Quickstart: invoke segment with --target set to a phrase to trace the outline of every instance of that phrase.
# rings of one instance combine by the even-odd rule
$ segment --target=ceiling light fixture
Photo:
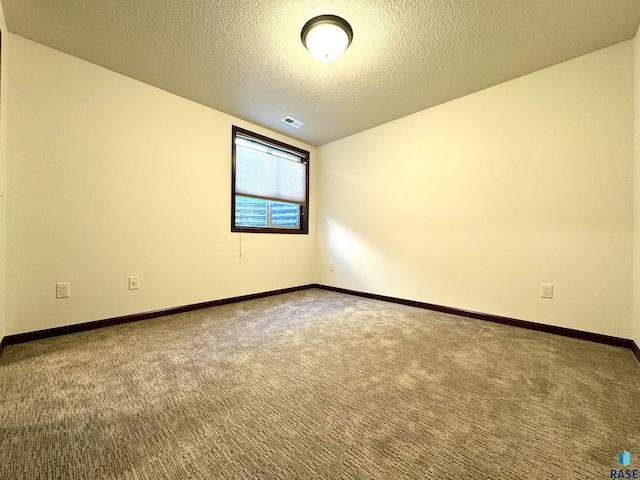
[[[306,23],[303,28],[301,34],[302,43],[309,50],[313,57],[322,62],[330,62],[340,57],[350,44],[353,37],[353,32],[351,27],[347,21],[340,17],[333,15],[322,15],[313,18]]]

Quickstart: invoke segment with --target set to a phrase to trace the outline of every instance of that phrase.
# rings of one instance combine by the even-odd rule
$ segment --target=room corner
[[[637,347],[640,347],[640,26],[638,31],[633,42],[634,42],[634,121],[633,125],[634,137],[634,257],[633,280],[633,338]]]
[[[0,4],[0,354],[1,356],[4,343],[6,319],[5,301],[6,283],[6,215],[5,210],[6,186],[6,161],[7,117],[6,101],[7,75],[7,65],[5,52],[8,40],[6,25],[2,4]]]

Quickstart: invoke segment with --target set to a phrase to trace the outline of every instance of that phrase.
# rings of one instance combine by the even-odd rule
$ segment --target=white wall
[[[320,236],[319,283],[627,338],[631,338],[633,211],[633,43],[628,41],[320,147],[318,232]],[[554,283],[554,298],[550,301],[539,297],[540,282]],[[334,263],[334,272],[328,272],[328,263]]]
[[[634,89],[635,93],[634,138],[634,213],[634,255],[633,322],[633,339],[640,348],[640,26],[634,40]]]
[[[8,135],[7,156],[7,306],[6,335],[312,283],[315,236],[315,148],[309,146],[14,35],[9,35]],[[239,257],[240,234],[230,232],[231,127],[232,123],[310,150],[312,167],[310,235],[242,234],[242,258]],[[55,283],[71,281],[71,298],[55,300]],[[140,290],[128,291],[128,275],[140,275]]]
[[[0,3],[0,30],[2,33],[2,44],[0,47],[0,343],[5,335],[6,328],[5,301],[6,272],[5,267],[6,263],[5,258],[5,226],[6,222],[5,203],[5,197],[2,192],[5,190],[6,140],[7,111],[6,107],[7,89],[7,62],[5,53],[8,37],[2,5]]]
[[[2,169],[6,163],[8,195],[0,200],[0,221],[7,221],[6,272],[6,321],[0,299],[0,334],[12,334],[203,301],[317,282],[495,314],[640,340],[640,301],[638,294],[632,329],[633,175],[633,42],[626,42],[320,147],[318,157],[314,148],[16,36],[3,35],[1,125]],[[232,123],[311,150],[312,170],[310,236],[242,235],[243,257],[239,257],[240,235],[229,233],[230,171],[230,132]],[[55,301],[55,282],[71,281],[72,298]],[[555,299],[539,299],[539,282],[555,283]],[[128,291],[127,276],[141,275],[141,290]],[[636,147],[636,180],[640,171],[640,148]],[[640,63],[636,37],[636,80]],[[635,251],[640,244],[636,220]],[[0,248],[0,269],[6,253]],[[640,201],[636,188],[636,219]],[[640,275],[638,255],[634,275]]]

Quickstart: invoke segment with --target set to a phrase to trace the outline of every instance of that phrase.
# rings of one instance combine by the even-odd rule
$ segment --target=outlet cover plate
[[[130,276],[129,279],[129,290],[135,290],[139,288],[139,276]]]
[[[57,299],[64,298],[69,298],[70,296],[70,283],[68,282],[62,282],[60,283],[56,283],[56,297]]]
[[[541,298],[553,299],[553,284],[544,283],[540,283],[540,294]]]

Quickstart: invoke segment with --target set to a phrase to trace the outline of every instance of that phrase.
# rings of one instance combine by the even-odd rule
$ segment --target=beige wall
[[[628,41],[320,147],[319,198],[319,283],[427,302],[627,338],[631,336],[632,281],[633,121],[633,43]],[[540,299],[540,282],[554,283],[554,299]],[[328,263],[334,263],[334,272],[329,272]]]
[[[2,33],[2,44],[0,48],[0,340],[1,342],[6,332],[5,298],[6,276],[5,267],[6,263],[5,258],[6,253],[5,244],[5,226],[6,222],[5,203],[5,197],[3,193],[5,189],[5,175],[6,155],[5,151],[6,143],[6,131],[7,119],[6,108],[7,62],[5,53],[8,38],[2,6],[0,3],[0,30]]]
[[[312,283],[315,227],[314,148],[96,66],[15,35],[10,35],[8,109],[11,121],[8,126],[7,267],[7,312],[6,335]],[[311,150],[312,171],[310,235],[242,235],[242,255],[240,259],[240,233],[230,233],[230,159],[232,123]],[[55,300],[55,283],[71,281],[71,298]],[[128,275],[140,275],[140,290],[128,291]]]
[[[317,282],[479,311],[640,340],[640,299],[632,293],[633,221],[633,42],[626,42],[320,147],[318,160],[316,149],[11,34],[3,35],[1,125],[2,170],[7,166],[8,195],[0,199],[0,221],[7,221],[6,270],[6,303],[0,299],[0,333],[12,334],[191,303]],[[229,232],[230,130],[232,123],[312,150],[312,219],[310,236],[242,235],[243,258],[239,258],[240,236]],[[55,282],[71,281],[72,298],[55,301]],[[539,299],[540,282],[555,283],[555,299]],[[636,124],[640,124],[638,103],[640,51],[636,37]],[[636,188],[635,253],[639,253],[640,197]],[[127,276],[141,275],[141,290],[128,291]],[[640,135],[636,135],[636,183],[640,170]],[[637,254],[634,274],[639,285],[640,268]],[[315,220],[319,203],[319,235],[315,236]],[[0,249],[0,264],[5,262],[5,249]],[[320,180],[316,203],[316,172]]]
[[[640,346],[640,26],[634,40],[635,105],[634,126],[634,192],[634,255],[633,322],[633,337],[637,345]]]

